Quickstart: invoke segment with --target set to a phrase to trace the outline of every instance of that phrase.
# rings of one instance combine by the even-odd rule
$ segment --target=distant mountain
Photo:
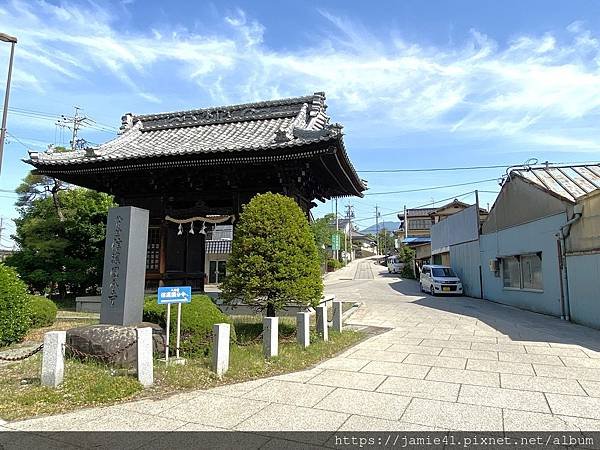
[[[383,230],[384,229],[388,231],[394,231],[398,229],[400,225],[400,222],[386,221],[384,222],[380,222],[379,225],[379,231]],[[366,234],[375,234],[376,232],[376,224],[374,224],[360,231],[361,233]]]

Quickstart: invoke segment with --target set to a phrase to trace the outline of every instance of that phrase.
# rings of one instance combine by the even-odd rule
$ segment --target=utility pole
[[[349,240],[350,260],[352,260],[352,253],[353,249],[352,244],[352,230],[353,232],[352,223],[352,218],[354,218],[353,206],[349,203],[346,207],[347,207],[347,210],[346,215],[348,220],[349,230],[348,234]]]
[[[0,217],[0,245],[1,247],[2,237],[2,233],[4,228],[3,225],[3,217]]]
[[[77,106],[74,106],[75,112],[74,116],[70,117],[69,116],[61,115],[60,119],[56,122],[56,126],[69,129],[72,133],[72,138],[70,142],[71,146],[71,150],[75,150],[84,147],[85,141],[77,138],[78,136],[78,132],[82,126],[88,125],[90,123],[90,119],[84,115],[80,115],[81,108]]]
[[[7,114],[10,90],[15,44],[17,43],[17,38],[4,33],[0,33],[0,41],[11,43],[11,47],[9,60],[9,64],[7,76],[7,80],[3,110],[2,123],[0,131],[0,172],[2,167],[3,152],[6,133]]]
[[[379,241],[380,243],[379,236],[379,228],[378,217],[379,219],[378,205],[375,205],[375,209],[376,227],[376,254],[379,255],[379,250],[380,246]]]
[[[336,235],[339,238],[339,228],[338,209],[338,200],[336,197],[335,202],[335,223]],[[338,240],[338,249],[335,250],[335,259],[339,261],[339,239]]]
[[[408,236],[408,224],[407,209],[405,204],[404,207],[404,234],[405,240]]]

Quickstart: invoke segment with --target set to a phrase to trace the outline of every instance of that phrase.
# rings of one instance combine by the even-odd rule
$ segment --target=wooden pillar
[[[163,280],[166,272],[166,266],[167,244],[167,235],[168,227],[167,223],[164,219],[161,223],[160,232],[159,260],[159,271],[160,275],[159,286],[165,285]]]

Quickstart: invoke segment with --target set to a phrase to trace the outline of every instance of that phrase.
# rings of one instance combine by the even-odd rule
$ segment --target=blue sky
[[[197,2],[183,1],[59,2],[14,0],[0,2],[0,31],[18,36],[10,106],[54,115],[71,114],[75,104],[98,123],[117,128],[123,112],[149,113],[310,94],[315,91],[326,91],[330,116],[345,126],[347,148],[357,170],[511,164],[519,164],[530,158],[557,162],[598,160],[600,155],[599,123],[600,103],[600,2],[582,1],[337,1],[305,2],[243,1]],[[475,190],[498,191],[497,181],[505,169],[487,169],[478,171],[386,174],[361,173],[371,188],[364,199],[351,199],[361,225],[369,225],[376,203],[391,220],[395,211]],[[29,169],[22,161],[27,148],[40,149],[63,140],[53,121],[12,113],[8,121],[9,134],[0,181],[0,216],[15,217],[13,190]],[[377,196],[377,192],[408,190],[489,179],[493,181],[459,187]],[[81,137],[98,144],[112,138],[112,132],[84,128]],[[0,80],[4,80],[8,57],[8,43],[0,46]],[[312,210],[316,217],[331,211],[331,203]],[[491,192],[481,194],[483,207],[495,197]]]

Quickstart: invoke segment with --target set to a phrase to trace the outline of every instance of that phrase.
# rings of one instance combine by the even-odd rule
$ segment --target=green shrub
[[[327,270],[330,271],[334,271],[339,269],[343,267],[343,264],[339,261],[335,259],[328,259],[327,262]]]
[[[193,295],[191,303],[182,305],[181,328],[181,352],[188,354],[206,352],[207,346],[207,337],[212,331],[213,325],[217,323],[232,323],[231,319],[217,308],[209,297],[205,295]],[[166,322],[167,306],[157,304],[156,296],[148,296],[144,302],[143,321],[155,323],[166,329]],[[176,340],[177,310],[177,305],[171,305],[171,315],[170,346],[174,351]],[[231,330],[231,337],[235,339],[235,331],[232,325]]]
[[[55,303],[45,297],[32,295],[30,298],[30,308],[31,328],[37,328],[51,326],[55,321],[58,309]]]
[[[12,343],[21,341],[27,332],[30,326],[29,305],[29,296],[27,292],[25,283],[21,280],[13,269],[0,263],[0,346],[8,345]]]

